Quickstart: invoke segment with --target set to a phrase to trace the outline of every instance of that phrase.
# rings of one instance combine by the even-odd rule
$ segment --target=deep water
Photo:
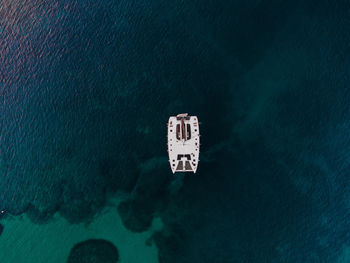
[[[130,196],[117,207],[126,228],[137,233],[147,230],[156,215],[162,218],[165,228],[154,235],[161,263],[184,262],[212,263],[259,262],[350,262],[350,176],[350,106],[349,78],[350,74],[350,7],[348,1],[254,0],[129,1],[125,0],[81,1],[0,0],[0,209],[7,215],[27,214],[37,224],[46,224],[56,212],[72,223],[89,222],[104,206],[112,194],[123,192]],[[172,174],[168,165],[166,146],[166,123],[169,116],[182,112],[197,115],[201,123],[201,156],[197,174]]]

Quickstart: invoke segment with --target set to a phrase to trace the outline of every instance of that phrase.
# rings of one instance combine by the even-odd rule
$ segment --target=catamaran
[[[173,173],[178,172],[191,172],[196,173],[198,165],[199,159],[199,147],[200,145],[199,124],[197,116],[189,116],[188,113],[183,113],[176,116],[170,116],[167,125],[167,141],[169,160],[170,166]]]

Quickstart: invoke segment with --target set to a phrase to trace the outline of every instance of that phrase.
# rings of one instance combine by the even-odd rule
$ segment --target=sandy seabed
[[[147,245],[146,242],[152,235],[156,231],[164,227],[160,218],[155,218],[149,230],[141,233],[135,233],[131,232],[125,228],[117,211],[117,205],[122,200],[114,199],[111,202],[112,205],[107,207],[98,215],[94,219],[90,224],[83,223],[79,224],[71,224],[65,219],[57,214],[46,224],[35,224],[25,215],[17,217],[8,217],[1,222],[4,226],[4,230],[0,238],[1,262],[6,263],[65,263],[71,249],[76,243],[89,239],[104,239],[113,243],[118,249],[120,258],[120,262],[135,263],[141,262],[148,263],[146,262],[158,263],[158,249],[154,243]]]

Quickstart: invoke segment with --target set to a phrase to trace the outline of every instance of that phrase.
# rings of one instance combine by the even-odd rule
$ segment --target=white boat
[[[198,167],[200,146],[199,124],[197,116],[189,116],[185,113],[174,116],[170,116],[167,125],[167,141],[169,160],[170,166],[173,173],[178,172],[191,172],[196,173]]]

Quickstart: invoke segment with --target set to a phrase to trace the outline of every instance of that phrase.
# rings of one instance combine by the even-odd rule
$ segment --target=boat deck
[[[188,116],[185,114],[178,114],[180,115],[170,117],[167,125],[168,127],[168,133],[167,137],[168,141],[168,148],[169,162],[173,173],[178,172],[192,172],[196,173],[198,165],[199,159],[199,148],[200,144],[199,137],[199,125],[198,120],[196,116]]]

